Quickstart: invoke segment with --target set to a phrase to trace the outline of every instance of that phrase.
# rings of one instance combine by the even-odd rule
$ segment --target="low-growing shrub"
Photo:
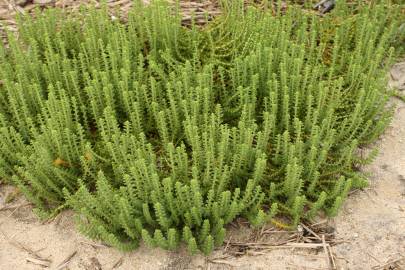
[[[374,141],[389,123],[392,111],[387,105],[385,69],[398,28],[394,9],[385,2],[361,9],[351,16],[351,8],[341,3],[325,18],[292,6],[282,16],[271,9],[246,7],[234,0],[224,5],[224,14],[203,26],[181,26],[181,13],[158,1],[146,7],[136,2],[125,23],[111,19],[106,9],[97,10],[85,8],[78,14],[68,15],[56,10],[21,19],[19,37],[9,35],[8,44],[0,47],[1,78],[0,93],[0,177],[18,186],[35,205],[39,214],[45,216],[62,207],[71,207],[77,212],[81,230],[89,236],[125,250],[136,247],[141,239],[150,245],[174,250],[182,240],[192,253],[198,250],[208,253],[225,239],[225,226],[237,217],[247,218],[253,226],[259,226],[271,220],[292,229],[303,219],[311,219],[321,211],[331,216],[335,215],[350,190],[366,185],[365,177],[358,171],[358,166],[370,160],[357,154],[358,147]]]

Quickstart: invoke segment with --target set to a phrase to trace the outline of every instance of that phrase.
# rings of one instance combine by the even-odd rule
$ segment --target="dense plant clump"
[[[111,19],[106,10],[85,9],[72,17],[55,10],[21,20],[19,37],[9,36],[9,43],[0,47],[0,177],[18,186],[44,217],[61,207],[71,207],[77,212],[80,227],[85,234],[125,250],[136,247],[141,239],[149,245],[174,249],[183,241],[191,252],[202,251],[208,254],[225,239],[225,226],[237,217],[247,218],[253,226],[259,226],[271,220],[282,226],[295,227],[301,219],[311,219],[321,211],[334,216],[351,189],[366,185],[365,178],[356,168],[371,159],[359,156],[357,148],[376,139],[390,122],[391,110],[387,105],[385,72],[382,68],[393,51],[388,47],[395,41],[398,27],[393,9],[387,13],[387,3],[364,8],[348,19],[341,19],[351,12],[348,5],[338,4],[333,13],[323,18],[293,7],[280,16],[270,9],[247,7],[233,1],[224,4],[224,14],[205,26],[181,27],[181,15],[158,1],[147,7],[135,3],[126,23]],[[279,221],[280,215],[289,220]]]

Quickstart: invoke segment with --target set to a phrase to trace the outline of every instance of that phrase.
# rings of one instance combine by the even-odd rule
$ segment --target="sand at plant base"
[[[143,246],[131,253],[123,253],[85,238],[75,231],[73,212],[66,211],[49,223],[42,224],[31,211],[31,207],[19,195],[13,202],[6,204],[5,199],[14,190],[11,186],[0,185],[0,207],[21,206],[7,210],[0,210],[0,270],[57,269],[84,269],[88,270],[115,269],[227,269],[328,269],[328,264],[322,251],[280,248],[252,255],[221,259],[223,251],[219,250],[207,258],[200,255],[190,258],[185,251],[169,252],[158,249],[150,249]],[[363,170],[370,173],[370,187],[361,191],[357,191],[350,195],[338,217],[328,222],[336,229],[336,238],[342,238],[345,242],[332,247],[337,259],[338,269],[370,269],[374,266],[382,266],[387,262],[401,259],[405,254],[405,103],[396,99],[397,105],[393,121],[383,137],[377,142],[380,152],[376,160]],[[405,267],[405,259],[397,263],[400,267]],[[241,230],[235,234],[244,235],[245,231]],[[43,260],[37,259],[36,254]]]

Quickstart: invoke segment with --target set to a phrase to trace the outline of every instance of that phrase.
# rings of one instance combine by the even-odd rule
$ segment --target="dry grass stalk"
[[[34,258],[27,257],[26,260],[28,262],[44,267],[49,267],[51,263],[49,260],[42,260]]]

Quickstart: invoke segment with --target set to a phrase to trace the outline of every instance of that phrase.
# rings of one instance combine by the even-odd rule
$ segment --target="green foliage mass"
[[[182,26],[180,13],[157,1],[146,7],[136,2],[125,23],[111,19],[106,9],[83,8],[80,13],[70,16],[54,9],[36,15],[36,19],[21,18],[19,38],[9,34],[9,44],[0,47],[0,177],[18,186],[44,217],[66,205],[76,212],[81,230],[87,235],[124,250],[135,248],[141,240],[151,246],[175,250],[182,241],[193,252],[202,251],[207,254],[224,241],[225,226],[237,217],[246,218],[256,227],[282,215],[290,220],[288,226],[293,227],[302,219],[311,219],[320,212],[335,215],[351,188],[365,186],[366,180],[357,167],[371,159],[359,156],[358,147],[374,141],[390,122],[391,110],[387,105],[389,95],[385,90],[385,68],[393,51],[390,46],[397,41],[398,25],[394,7],[385,3],[359,9],[353,16],[349,6],[339,3],[333,12],[323,17],[292,6],[281,16],[266,8],[245,7],[237,1],[224,2],[224,14],[204,26]]]

